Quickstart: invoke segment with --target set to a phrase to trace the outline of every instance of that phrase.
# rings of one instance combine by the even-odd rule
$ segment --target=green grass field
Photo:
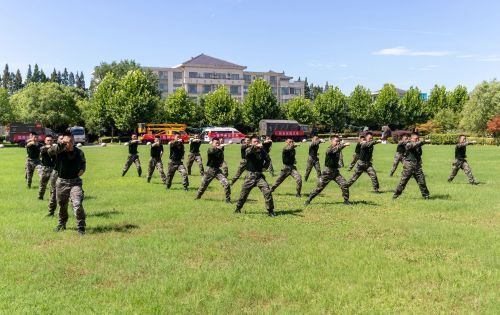
[[[242,214],[233,214],[234,206],[224,203],[223,188],[214,180],[201,201],[193,200],[201,178],[195,164],[189,192],[183,191],[177,173],[172,189],[166,192],[156,172],[150,185],[144,177],[138,179],[134,165],[124,179],[119,175],[128,154],[124,146],[84,147],[88,169],[84,176],[85,206],[87,214],[87,235],[80,238],[75,229],[74,218],[71,212],[67,232],[53,233],[58,219],[46,217],[47,201],[37,201],[38,176],[34,181],[34,189],[26,190],[23,173],[25,150],[16,148],[0,148],[0,313],[72,313],[427,313],[500,313],[500,184],[500,148],[477,146],[468,148],[469,161],[480,186],[470,186],[462,171],[452,184],[446,183],[455,149],[451,146],[424,146],[424,169],[432,200],[423,200],[413,179],[400,199],[392,200],[392,192],[398,183],[401,166],[394,178],[388,176],[395,149],[395,145],[380,145],[375,148],[374,162],[384,194],[372,194],[369,177],[365,174],[350,188],[352,207],[343,206],[340,190],[333,181],[307,208],[302,207],[306,197],[296,199],[294,182],[290,177],[274,194],[277,217],[269,218],[266,214],[262,195],[258,189],[253,190]],[[239,145],[227,147],[226,156],[232,177],[238,164]],[[304,173],[308,145],[298,148],[298,170]],[[275,143],[272,153],[275,169],[281,168],[281,144]],[[143,168],[147,169],[149,147],[140,146]],[[315,173],[302,189],[307,194],[315,187]],[[348,147],[344,152],[345,163],[349,164],[354,147]],[[235,201],[240,192],[241,179],[233,188],[232,196]],[[320,148],[322,166],[326,144]],[[344,168],[341,172],[347,179],[351,174]],[[268,183],[275,180],[268,174]]]

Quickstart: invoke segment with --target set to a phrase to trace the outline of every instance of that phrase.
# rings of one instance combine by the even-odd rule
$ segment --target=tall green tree
[[[232,98],[228,90],[225,86],[219,86],[216,90],[212,92],[205,96],[204,102],[205,112],[205,116],[206,120],[209,125],[217,126],[221,126],[234,125],[238,119],[237,108],[239,105],[237,101]]]
[[[86,126],[91,133],[98,134],[103,129],[110,131],[115,129],[115,123],[112,116],[112,103],[118,88],[118,79],[112,74],[110,74],[104,78],[93,95],[90,101],[80,103],[79,106],[82,110],[83,117],[85,121]]]
[[[435,85],[433,89],[431,90],[427,104],[431,117],[442,109],[447,108],[448,108],[448,102],[446,88],[443,86]]]
[[[299,96],[292,99],[286,103],[283,107],[283,111],[287,119],[295,120],[303,124],[312,124],[315,122],[314,109],[313,105],[310,99],[305,98],[305,96]]]
[[[422,123],[426,121],[428,117],[427,109],[421,97],[420,98],[421,93],[420,88],[411,86],[406,92],[400,100],[401,124],[405,127],[412,126],[418,123]]]
[[[63,70],[61,78],[62,80],[61,84],[68,86],[69,84],[69,74],[67,68],[63,68],[65,69]]]
[[[308,83],[307,76],[304,81],[304,97],[307,99],[312,100],[312,93],[311,88]]]
[[[39,68],[37,64],[35,64],[34,67],[33,71],[33,75],[31,79],[31,82],[35,82],[36,83],[40,82],[41,77],[40,76],[40,72]]]
[[[27,71],[25,85],[28,85],[31,81],[32,83],[32,71],[30,63],[28,66],[28,70]]]
[[[272,91],[272,89],[268,82],[259,78],[254,81],[249,85],[248,92],[243,103],[243,116],[246,124],[255,129],[258,125],[259,121],[263,119],[278,119],[281,115],[280,107],[276,98]]]
[[[4,68],[3,74],[2,77],[2,87],[7,90],[9,90],[8,89],[10,85],[10,76],[9,67],[7,63]]]
[[[179,123],[192,124],[196,123],[197,111],[197,105],[189,96],[185,89],[179,88],[174,93],[169,95],[163,102],[163,107],[165,118],[168,122],[173,123]]]
[[[330,86],[327,91],[317,97],[314,102],[314,110],[319,124],[326,126],[330,131],[342,131],[344,128],[346,123],[348,107],[347,98],[338,87],[334,87]]]
[[[401,124],[401,118],[399,104],[399,95],[396,88],[393,84],[385,84],[379,93],[374,103],[373,108],[378,125],[397,125]]]
[[[85,89],[85,81],[83,72],[80,72],[80,74],[75,81],[76,87],[81,89]]]
[[[46,75],[43,70],[43,68],[40,72],[40,82],[44,83],[49,81]]]
[[[50,78],[50,82],[54,82],[57,83],[58,81],[57,72],[55,68],[54,68],[52,73],[51,74]]]
[[[475,87],[464,107],[460,126],[466,130],[473,133],[482,134],[486,132],[488,121],[494,117],[500,115],[500,82],[495,79],[491,81],[484,81]]]
[[[468,92],[466,87],[462,85],[458,85],[455,89],[447,94],[447,107],[451,109],[453,112],[458,113],[463,110],[464,106],[467,101],[469,97]]]
[[[75,77],[73,72],[70,72],[69,74],[68,81],[68,85],[71,86],[75,86]]]
[[[360,85],[357,85],[349,97],[348,104],[350,123],[356,126],[369,126],[375,123],[376,119],[374,116],[374,112],[372,107],[372,98],[370,90]]]
[[[91,80],[89,89],[93,93],[97,87],[104,78],[108,73],[113,73],[116,77],[120,78],[126,75],[129,71],[134,70],[141,69],[140,64],[133,60],[129,60],[125,59],[118,62],[114,61],[110,63],[103,62],[99,65],[94,67],[93,75]],[[83,73],[80,75],[82,80]],[[147,73],[148,77],[152,74]]]
[[[15,91],[17,91],[23,88],[23,79],[21,73],[19,69],[17,69],[15,76],[14,85]]]
[[[58,71],[57,74],[57,82],[58,84],[62,84],[62,75],[60,71]]]
[[[6,88],[0,88],[0,125],[6,125],[16,120],[16,113],[11,105],[9,98],[9,94]]]

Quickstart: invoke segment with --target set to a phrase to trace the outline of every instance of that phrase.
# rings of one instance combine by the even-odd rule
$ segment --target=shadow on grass
[[[379,204],[375,202],[371,201],[363,200],[360,200],[356,201],[350,201],[352,205],[366,205],[375,206],[379,206]],[[326,205],[344,205],[343,201],[338,201],[334,202],[317,202],[317,204]]]
[[[184,187],[182,186],[170,186],[172,187],[168,190],[179,191],[184,191]],[[193,187],[188,187],[188,191],[197,191],[197,188]]]
[[[96,199],[98,198],[92,195],[84,195],[84,200],[89,200]]]
[[[126,233],[130,233],[132,231],[131,230],[139,228],[139,226],[134,224],[116,224],[112,225],[100,225],[92,227],[87,227],[86,231],[87,231],[88,234],[96,234],[114,232]]]
[[[303,217],[302,213],[303,211],[303,209],[290,209],[292,210],[288,210],[276,211],[276,215],[278,216],[285,215],[290,215]]]
[[[434,200],[447,200],[451,199],[451,196],[448,194],[434,194],[436,195],[431,195],[429,198],[429,199]]]
[[[100,211],[92,213],[90,213],[86,216],[91,217],[96,217],[109,218],[114,215],[118,215],[123,213],[120,211],[114,210],[110,210],[112,211]]]
[[[282,196],[291,196],[295,197],[296,195],[296,193],[277,193],[273,192],[273,195]]]

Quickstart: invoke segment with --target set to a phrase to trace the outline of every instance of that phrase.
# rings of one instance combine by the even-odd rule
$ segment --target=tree
[[[258,125],[259,121],[263,119],[275,119],[280,118],[281,112],[276,98],[272,91],[272,89],[268,82],[259,78],[254,81],[249,85],[248,92],[243,103],[243,116],[246,124],[255,129]]]
[[[18,68],[15,75],[14,84],[14,90],[17,91],[23,88],[23,81],[21,73],[19,69]]]
[[[68,86],[69,84],[69,74],[67,70],[67,68],[64,68],[61,78],[62,80],[61,84]]]
[[[85,89],[85,81],[83,72],[80,72],[80,76],[79,74],[78,78],[75,83],[76,83],[76,87],[81,89]]]
[[[344,129],[346,122],[348,105],[346,96],[341,91],[338,87],[333,88],[331,85],[327,91],[317,97],[314,103],[314,111],[319,124],[329,127],[330,131],[340,131]]]
[[[6,88],[0,88],[0,125],[5,125],[16,120],[16,116],[14,111],[9,100],[9,94]]]
[[[83,118],[90,133],[98,134],[103,129],[114,130],[115,126],[111,112],[111,103],[114,96],[117,91],[118,86],[117,79],[113,74],[110,74],[104,78],[89,102],[82,102],[78,105],[82,110]]]
[[[285,104],[283,110],[287,119],[295,120],[303,124],[312,124],[315,122],[314,109],[311,101],[303,96],[299,96],[292,99]]]
[[[68,85],[71,86],[75,86],[75,77],[73,72],[70,72],[69,74],[68,81]]]
[[[57,83],[57,73],[55,68],[54,68],[52,73],[51,74],[50,78],[50,82],[54,82]]]
[[[43,70],[43,68],[40,72],[40,82],[44,83],[47,82],[48,82],[47,76],[45,74]]]
[[[30,82],[34,82],[36,83],[40,82],[40,73],[39,68],[37,64],[35,64],[34,67],[33,71],[33,75]]]
[[[134,70],[141,69],[141,65],[133,60],[128,60],[126,59],[119,62],[114,61],[110,63],[103,62],[98,66],[94,66],[93,76],[91,80],[89,89],[93,93],[97,87],[104,78],[108,73],[112,73],[118,78],[125,76],[130,70]],[[83,79],[83,73],[79,76]],[[150,76],[149,72],[147,75]]]
[[[226,86],[221,85],[214,91],[205,96],[204,101],[205,113],[205,117],[209,125],[220,126],[234,125],[236,123],[237,115],[237,108],[239,105],[237,101],[232,98]]]
[[[308,83],[307,76],[304,81],[304,97],[307,99],[312,100],[312,93],[311,88]]]
[[[164,117],[168,122],[175,123],[181,123],[190,124],[195,123],[195,119],[197,116],[197,106],[195,102],[191,99],[185,89],[179,88],[172,94],[168,95],[168,97],[164,100],[163,105]]]
[[[441,109],[439,112],[434,115],[433,121],[436,126],[438,126],[441,131],[449,132],[457,129],[459,125],[460,120],[460,116],[459,113],[454,112],[451,108],[444,108],[446,109]]]
[[[58,71],[57,74],[57,82],[58,84],[62,84],[62,75],[60,71]]]
[[[467,89],[465,86],[459,85],[453,90],[454,91],[448,93],[447,96],[447,108],[450,108],[453,112],[457,113],[462,111],[464,106],[468,99],[469,98]]]
[[[31,65],[28,65],[28,68],[26,78],[25,85],[28,85],[31,81],[32,83],[32,72]]]
[[[2,77],[2,86],[4,89],[8,89],[10,85],[10,76],[9,67],[7,63],[4,68],[4,69]]]
[[[421,92],[418,87],[411,86],[406,92],[400,100],[400,104],[401,122],[405,127],[412,126],[418,123],[422,123],[426,121],[428,117],[428,114],[424,102],[420,96]]]
[[[491,134],[494,137],[498,137],[500,134],[500,116],[494,116],[487,124],[487,132]]]
[[[461,127],[470,132],[481,134],[486,132],[488,121],[494,117],[500,115],[500,82],[495,79],[491,81],[484,81],[475,87],[464,107],[460,124]]]
[[[314,86],[316,85],[311,84],[311,92],[312,100],[315,100],[318,96],[319,95],[323,93],[323,88],[319,86]]]
[[[432,116],[440,110],[448,107],[447,98],[446,87],[442,86],[435,85],[433,89],[431,90],[428,101],[428,106],[429,112]]]
[[[10,100],[12,106],[18,112],[20,120],[24,122],[30,122],[39,121],[44,125],[55,129],[59,129],[78,122],[80,118],[80,112],[77,106],[77,100],[69,87],[65,87],[55,83],[33,83],[13,95]]]
[[[379,93],[374,103],[373,108],[378,125],[397,125],[401,124],[401,118],[399,104],[399,95],[396,88],[393,84],[385,84]]]
[[[374,114],[372,107],[372,98],[370,90],[360,85],[357,85],[351,94],[348,101],[349,115],[352,124],[356,126],[368,126],[374,124],[376,120]]]

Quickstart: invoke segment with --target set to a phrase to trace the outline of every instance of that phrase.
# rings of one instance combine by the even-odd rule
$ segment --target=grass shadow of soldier
[[[133,230],[139,228],[139,226],[134,224],[130,224],[124,223],[124,224],[102,225],[95,226],[91,227],[87,227],[87,233],[90,234],[96,234],[114,232],[125,233],[129,233]]]

